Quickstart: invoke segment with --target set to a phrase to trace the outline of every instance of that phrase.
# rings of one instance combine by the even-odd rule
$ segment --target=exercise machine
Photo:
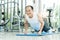
[[[53,28],[51,24],[51,19],[50,18],[52,17],[51,14],[52,9],[47,9],[48,12],[49,10],[48,20],[49,18],[49,25],[52,29]]]

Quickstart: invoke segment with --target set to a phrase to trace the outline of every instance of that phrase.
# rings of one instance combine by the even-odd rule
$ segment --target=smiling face
[[[31,6],[27,6],[25,10],[26,13],[30,18],[33,14],[33,10]]]

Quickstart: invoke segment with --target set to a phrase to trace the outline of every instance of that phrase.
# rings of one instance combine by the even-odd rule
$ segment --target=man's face
[[[33,11],[31,7],[27,7],[26,10],[25,10],[27,15],[30,16],[31,16],[31,15]]]

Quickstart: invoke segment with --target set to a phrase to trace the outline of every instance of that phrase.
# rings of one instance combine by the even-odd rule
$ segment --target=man
[[[41,34],[42,31],[44,26],[44,22],[42,17],[40,13],[34,13],[33,8],[32,6],[28,5],[27,7],[26,5],[25,12],[26,12],[25,17],[25,23],[24,21],[25,28],[24,26],[25,30],[25,35],[27,32],[28,26],[28,22],[32,28],[39,34]]]

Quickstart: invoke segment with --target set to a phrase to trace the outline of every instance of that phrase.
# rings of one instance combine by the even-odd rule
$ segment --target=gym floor
[[[7,32],[9,33],[5,32],[0,32],[0,40],[34,40],[32,39],[36,40],[40,39],[38,40],[60,40],[60,34],[49,35],[43,36],[16,36],[17,33],[20,33],[18,32]]]

